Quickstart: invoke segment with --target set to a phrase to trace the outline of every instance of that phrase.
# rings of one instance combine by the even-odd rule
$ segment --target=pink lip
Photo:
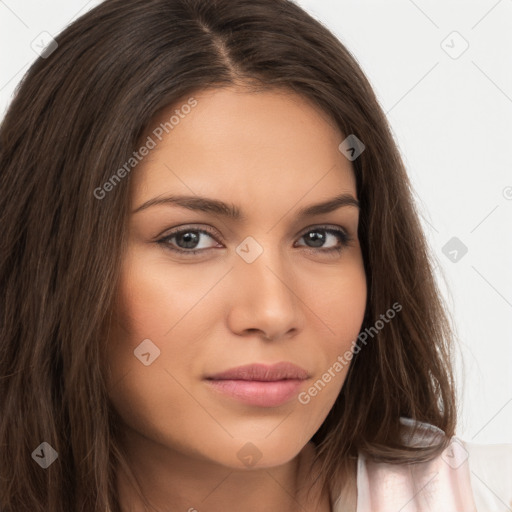
[[[265,407],[275,407],[284,404],[297,394],[303,380],[291,380],[269,381],[265,382],[259,381],[233,380],[208,380],[209,384],[217,391],[242,401],[250,405]]]
[[[254,364],[234,368],[205,378],[210,386],[218,392],[227,395],[251,405],[266,407],[274,407],[284,404],[297,394],[302,382],[309,377],[308,372],[302,368],[287,362],[283,362],[272,365]]]
[[[272,365],[258,364],[251,364],[237,367],[215,374],[207,376],[208,379],[219,380],[246,380],[269,381],[274,381],[288,379],[296,379],[303,380],[309,377],[308,371],[298,366],[288,362],[280,362]]]

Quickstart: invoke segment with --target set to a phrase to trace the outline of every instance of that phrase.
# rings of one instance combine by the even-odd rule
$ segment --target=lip
[[[290,362],[280,362],[271,365],[261,364],[258,363],[235,367],[219,373],[207,376],[207,379],[218,380],[241,380],[262,381],[266,382],[277,381],[288,379],[304,380],[309,377],[308,371]]]
[[[252,364],[234,368],[209,376],[205,379],[211,388],[218,392],[243,402],[249,405],[264,407],[274,407],[282,405],[296,395],[304,380],[310,377],[305,369],[288,362],[281,362],[273,365],[257,364]]]

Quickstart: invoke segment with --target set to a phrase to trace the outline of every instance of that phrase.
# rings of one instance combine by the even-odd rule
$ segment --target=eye
[[[352,237],[342,229],[338,227],[324,226],[320,226],[309,230],[300,237],[300,238],[305,240],[307,244],[313,244],[311,245],[307,245],[307,248],[317,252],[331,253],[334,252],[339,253],[352,242]],[[330,245],[327,247],[323,244]]]
[[[212,234],[207,229],[187,228],[182,228],[182,229],[174,231],[156,242],[168,249],[178,253],[195,254],[206,251],[206,250],[214,247],[215,246],[205,247],[201,247],[200,240],[206,237],[215,240]]]
[[[200,253],[204,253],[210,249],[218,248],[220,243],[209,229],[201,229],[190,227],[186,227],[173,231],[164,237],[155,242],[167,249],[183,256],[195,255]],[[299,240],[304,239],[307,245],[299,244],[298,247],[304,247],[309,251],[316,253],[329,253],[338,254],[351,243],[352,237],[344,230],[339,227],[329,226],[319,226],[310,229],[300,236]],[[218,244],[212,243],[208,246],[208,239],[212,240]]]

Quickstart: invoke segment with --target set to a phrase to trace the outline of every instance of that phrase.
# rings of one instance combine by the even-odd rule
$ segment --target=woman
[[[451,330],[433,275],[430,254],[415,210],[409,181],[382,110],[356,61],[330,31],[287,0],[108,0],[73,23],[28,71],[3,121],[0,132],[3,235],[0,257],[0,283],[2,288],[1,363],[2,510],[65,511],[293,511],[484,510],[495,496],[475,488],[478,454],[454,436],[456,424],[455,395],[451,367]],[[503,456],[500,473],[485,485],[500,490],[501,503],[512,497]]]

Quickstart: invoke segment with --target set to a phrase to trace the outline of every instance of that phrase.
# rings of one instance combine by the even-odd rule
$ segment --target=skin
[[[153,510],[224,512],[228,510],[261,511],[331,510],[329,496],[316,486],[309,501],[303,491],[312,482],[311,458],[315,450],[310,440],[327,415],[341,389],[349,366],[345,366],[307,405],[295,398],[278,407],[252,406],[212,391],[203,377],[234,367],[255,362],[269,364],[287,360],[307,370],[311,376],[301,384],[300,392],[309,389],[343,353],[351,349],[362,325],[367,295],[366,279],[357,232],[360,209],[348,205],[331,212],[301,219],[296,211],[346,192],[357,199],[355,178],[351,162],[337,149],[345,137],[323,112],[293,91],[273,90],[256,93],[234,87],[199,92],[196,105],[136,168],[132,175],[132,212],[149,199],[173,194],[200,195],[235,204],[246,216],[244,222],[168,204],[155,205],[129,215],[129,236],[119,282],[115,315],[108,346],[108,379],[110,400],[121,419],[122,443],[133,476],[119,471],[117,484],[123,510],[144,511],[143,503],[136,491],[135,478]],[[180,236],[167,240],[167,246],[156,242],[182,225],[200,237],[196,245],[203,253],[182,256],[170,250],[169,246],[191,251]],[[346,231],[353,240],[345,247],[336,236],[320,231],[325,240],[315,245],[305,235],[326,224]],[[247,263],[235,250],[250,235],[264,250],[252,263]],[[147,338],[160,350],[160,355],[147,367],[134,354],[134,350]],[[236,455],[247,442],[260,459],[250,467]],[[187,102],[183,102],[161,112],[151,128],[170,118],[174,110]],[[201,234],[194,230],[211,227],[212,235]],[[321,252],[340,245],[342,252]],[[353,497],[346,510],[354,509]]]

